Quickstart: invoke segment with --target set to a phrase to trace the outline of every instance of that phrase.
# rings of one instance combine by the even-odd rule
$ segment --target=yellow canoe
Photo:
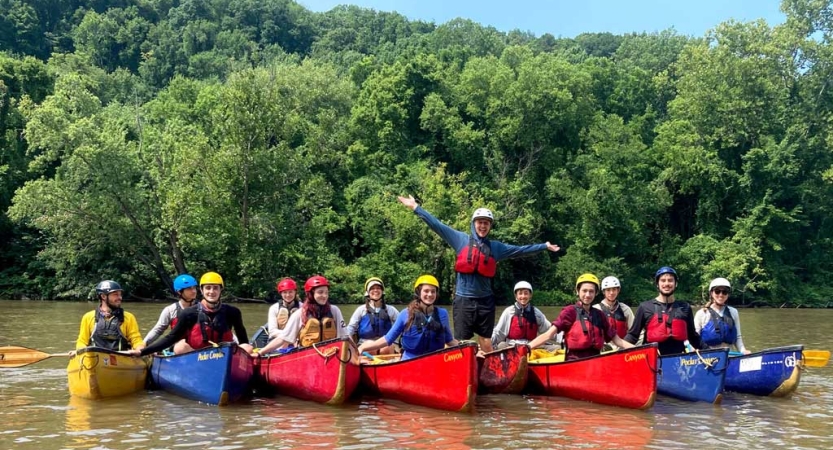
[[[122,396],[144,390],[148,369],[147,359],[127,356],[111,350],[101,348],[89,347],[78,351],[75,357],[71,358],[67,368],[70,395],[93,400]]]

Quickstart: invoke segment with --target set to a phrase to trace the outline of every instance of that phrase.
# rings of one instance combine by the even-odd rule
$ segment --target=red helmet
[[[318,275],[309,278],[305,283],[304,287],[304,291],[307,293],[311,292],[314,288],[322,286],[329,286],[328,280],[325,277]]]
[[[283,278],[277,283],[276,288],[277,292],[279,293],[290,290],[297,290],[297,284],[293,279],[289,278]]]

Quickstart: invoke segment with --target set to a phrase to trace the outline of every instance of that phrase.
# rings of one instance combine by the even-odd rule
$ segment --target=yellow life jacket
[[[308,318],[306,323],[301,330],[299,334],[299,338],[300,346],[305,347],[311,346],[314,343],[326,341],[327,340],[337,338],[337,331],[336,324],[333,318],[329,317],[325,317],[320,321],[315,318]]]

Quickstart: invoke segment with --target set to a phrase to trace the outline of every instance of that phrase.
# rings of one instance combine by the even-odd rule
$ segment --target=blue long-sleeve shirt
[[[419,205],[414,211],[426,224],[458,253],[469,243],[470,237],[474,238],[477,243],[481,241],[474,230],[473,222],[471,228],[471,234],[464,233],[454,229],[441,222]],[[477,273],[469,274],[463,274],[458,272],[456,278],[456,295],[473,298],[481,298],[493,295],[490,279]],[[491,255],[496,261],[530,255],[547,249],[546,243],[518,246],[506,244],[498,241],[488,240],[490,247]]]

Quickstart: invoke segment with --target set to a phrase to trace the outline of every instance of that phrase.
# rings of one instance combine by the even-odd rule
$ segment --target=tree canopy
[[[680,298],[700,302],[711,277],[731,279],[736,304],[829,306],[833,288],[833,87],[833,1],[782,0],[785,23],[773,26],[761,21],[720,23],[702,37],[681,36],[673,30],[647,34],[586,33],[573,38],[500,31],[462,18],[440,25],[347,5],[316,14],[290,0],[0,0],[0,298],[83,298],[100,279],[117,279],[136,297],[165,297],[176,273],[215,270],[225,277],[229,295],[248,298],[269,297],[278,278],[331,277],[337,301],[359,302],[365,278],[383,277],[392,300],[408,301],[413,280],[422,273],[436,274],[448,299],[454,283],[453,252],[412,213],[396,202],[396,195],[413,194],[427,210],[452,227],[467,231],[472,210],[483,205],[496,211],[493,239],[519,244],[552,241],[562,252],[503,262],[493,285],[504,301],[518,279],[533,282],[538,304],[569,304],[578,274],[617,275],[623,282],[623,301],[634,304],[653,295],[653,271],[670,264],[680,272]]]

